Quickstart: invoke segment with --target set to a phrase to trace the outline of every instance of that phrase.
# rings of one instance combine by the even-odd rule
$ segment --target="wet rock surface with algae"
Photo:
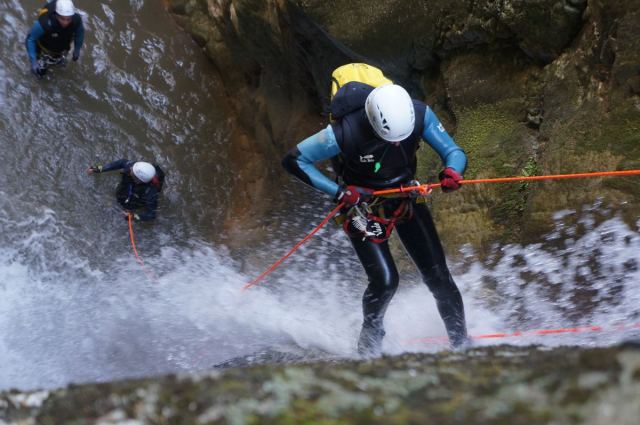
[[[500,346],[480,347],[461,352],[444,352],[432,354],[408,354],[365,361],[346,360],[238,367],[189,376],[173,376],[104,384],[73,385],[65,389],[24,393],[13,391],[0,393],[0,423],[5,424],[263,424],[547,424],[600,424],[637,425],[640,414],[640,345],[636,342],[608,348],[587,348],[565,347],[555,348]]]

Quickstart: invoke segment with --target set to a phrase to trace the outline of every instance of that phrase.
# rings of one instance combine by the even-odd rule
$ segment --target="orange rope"
[[[152,271],[147,269],[146,265],[140,257],[137,250],[134,237],[133,228],[133,215],[130,213],[127,214],[129,232],[131,245],[137,261],[141,266],[142,270],[143,270],[149,279],[155,283],[157,283],[158,279]]]
[[[500,183],[522,181],[536,181],[543,180],[566,179],[593,177],[622,176],[635,175],[640,175],[640,170],[625,170],[621,171],[594,172],[586,173],[563,174],[555,175],[531,176],[525,176],[498,178],[478,179],[460,180],[460,184],[495,183]],[[423,187],[427,189],[441,187],[439,183],[434,184],[427,184],[419,186],[405,187],[376,191],[372,194],[377,196],[398,193],[405,193]]]
[[[520,181],[561,179],[629,175],[636,175],[640,174],[640,170],[629,170],[625,171],[618,171],[600,172],[569,174],[537,176],[525,176],[500,178],[465,180],[461,180],[459,184],[492,183],[498,183]],[[318,231],[342,208],[343,204],[340,204],[333,210],[329,214],[315,229],[299,242],[286,254],[272,265],[255,279],[243,286],[243,291],[257,284],[297,250],[306,241]],[[415,186],[402,186],[398,188],[374,191],[373,196],[379,196],[417,191],[424,194],[428,194],[432,189],[442,186],[438,183]],[[132,245],[133,243],[133,234],[132,236]]]
[[[255,279],[243,286],[242,291],[244,291],[255,285],[259,282],[276,268],[285,260],[289,257],[305,242],[309,239],[316,233],[336,214],[337,214],[344,205],[345,204],[341,203],[331,211],[322,221],[322,222],[300,241],[286,254],[272,265]]]
[[[543,329],[527,331],[519,331],[504,333],[493,333],[471,336],[469,337],[474,340],[507,338],[514,337],[537,336],[541,336],[571,333],[601,332],[606,331],[610,332],[615,331],[626,331],[640,329],[640,323],[632,324],[619,324],[608,328],[595,325],[591,326],[575,327],[551,329]],[[432,337],[412,339],[406,342],[411,344],[430,343],[447,343],[448,337]]]

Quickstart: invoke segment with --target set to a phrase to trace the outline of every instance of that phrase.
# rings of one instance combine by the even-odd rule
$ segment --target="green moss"
[[[579,125],[583,126],[584,130],[583,137],[583,142],[578,144],[586,149],[594,150],[599,152],[606,151],[614,154],[636,159],[640,159],[640,112],[632,100],[617,105],[608,113],[601,118],[597,125],[593,125],[592,119],[593,115],[582,116]]]
[[[468,165],[465,178],[476,178],[480,176],[501,176],[510,175],[517,165],[516,161],[527,149],[523,148],[521,135],[523,130],[523,126],[513,112],[505,112],[517,110],[517,106],[513,100],[493,105],[484,105],[471,109],[465,109],[457,114],[457,129],[455,135],[456,142],[465,150],[468,158]]]
[[[536,140],[529,129],[519,120],[522,106],[518,99],[509,99],[493,104],[484,104],[462,110],[456,113],[457,123],[454,139],[467,153],[468,165],[465,175],[465,179],[501,177],[519,175],[531,175],[540,173],[536,155]],[[477,247],[485,243],[493,243],[496,239],[507,240],[518,239],[519,223],[526,209],[530,189],[528,184],[502,184],[493,184],[471,185],[453,196],[436,197],[437,204],[434,211],[445,245],[455,246],[461,243],[471,243]],[[418,181],[437,181],[437,173],[441,168],[440,158],[428,149],[422,149],[419,155]],[[458,221],[460,213],[464,215],[465,229],[461,232],[459,226],[447,221],[454,210]]]
[[[637,377],[638,351],[631,348],[615,347],[591,349],[587,348],[563,347],[541,350],[531,347],[490,346],[476,348],[463,353],[409,354],[360,362],[319,363],[302,366],[277,366],[266,365],[227,371],[219,375],[194,379],[172,377],[107,385],[88,385],[50,393],[50,399],[39,408],[10,407],[9,417],[25,422],[39,413],[34,423],[50,424],[57,423],[82,424],[95,422],[95,418],[117,416],[145,423],[202,423],[319,425],[436,423],[444,425],[477,424],[516,424],[581,423],[585,412],[601,409],[603,399],[614,409],[633,411],[635,398],[614,396],[610,394],[637,394]],[[245,383],[243,391],[238,385],[227,385],[231,380]],[[0,393],[0,405],[8,396]],[[231,394],[222,389],[235,387]]]

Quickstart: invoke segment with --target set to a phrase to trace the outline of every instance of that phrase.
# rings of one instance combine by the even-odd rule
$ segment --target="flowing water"
[[[326,228],[260,286],[241,294],[239,289],[260,271],[246,266],[248,259],[266,264],[275,260],[318,222],[330,204],[322,199],[303,206],[287,225],[273,226],[273,247],[249,249],[241,256],[210,240],[217,232],[229,194],[224,189],[233,179],[223,148],[230,133],[214,70],[194,43],[172,21],[159,0],[76,2],[83,13],[87,34],[80,60],[38,82],[31,76],[23,41],[41,3],[36,1],[0,0],[0,28],[4,36],[0,53],[0,389],[53,388],[73,382],[104,381],[127,377],[207,369],[218,363],[269,348],[318,350],[341,356],[353,356],[361,318],[360,298],[365,284],[359,265],[341,232]],[[566,225],[572,211],[558,212],[556,230],[531,246],[495,246],[490,264],[475,263],[473,251],[464,250],[466,266],[452,264],[466,303],[471,334],[595,323],[602,325],[639,322],[638,259],[640,235],[626,226],[612,211],[604,217],[595,199],[593,208],[581,212],[577,224]],[[157,224],[135,226],[137,249],[158,280],[150,280],[133,257],[126,225],[112,197],[118,175],[87,176],[87,166],[122,158],[155,160],[168,172]],[[419,338],[444,334],[430,294],[415,275],[407,274],[387,313],[386,353],[441,350],[442,345],[414,341]],[[612,344],[628,335],[617,330],[566,337],[522,337],[500,342],[554,344]]]

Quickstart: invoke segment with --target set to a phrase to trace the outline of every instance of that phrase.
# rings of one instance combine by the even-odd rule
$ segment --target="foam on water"
[[[211,368],[214,364],[271,347],[295,346],[342,356],[355,356],[355,344],[362,318],[360,299],[366,283],[360,266],[354,260],[344,236],[327,228],[267,280],[243,293],[240,289],[250,278],[225,248],[194,241],[190,246],[166,244],[154,254],[139,248],[147,266],[158,271],[158,281],[152,282],[137,264],[124,237],[106,265],[94,267],[87,255],[67,244],[65,223],[45,208],[14,216],[12,211],[23,210],[19,202],[5,194],[0,220],[13,237],[4,239],[0,254],[0,363],[4,365],[0,373],[0,387],[35,388],[61,386],[70,382],[103,381],[126,377]],[[465,301],[470,335],[594,324],[606,326],[637,321],[639,300],[637,256],[640,246],[640,236],[615,216],[596,225],[588,215],[579,224],[592,226],[583,234],[553,250],[540,244],[496,246],[496,259],[486,266],[475,261],[464,273],[455,276]],[[387,309],[385,353],[444,350],[445,345],[415,343],[415,339],[446,335],[432,296],[416,276],[403,276],[401,287]],[[627,332],[606,332],[550,336],[527,336],[505,340],[481,340],[476,343],[608,345],[628,337]],[[566,227],[559,222],[556,231],[544,237],[548,240],[558,237],[557,231]],[[589,299],[580,296],[588,288]],[[591,277],[586,288],[584,277]],[[8,208],[9,201],[18,209]]]

